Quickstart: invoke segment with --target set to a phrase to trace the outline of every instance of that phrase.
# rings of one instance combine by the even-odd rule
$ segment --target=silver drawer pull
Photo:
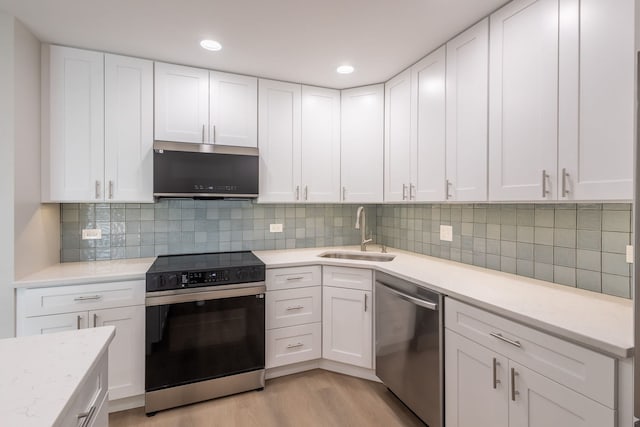
[[[289,281],[300,280],[304,279],[304,276],[297,276],[295,277],[289,277],[285,280]]]
[[[497,380],[497,366],[501,365],[500,364],[494,356],[493,361],[493,389],[497,389],[497,385],[501,382],[498,378]]]
[[[491,336],[496,338],[507,343],[519,348],[523,347],[522,346],[520,342],[515,340],[512,340],[503,336],[502,334],[498,333],[492,333],[494,332],[490,333]]]
[[[74,298],[74,301],[83,301],[98,300],[102,298],[102,296],[100,295],[95,295],[93,296],[82,296]]]
[[[512,401],[516,402],[516,396],[519,396],[520,393],[516,389],[515,377],[519,375],[519,373],[514,369],[516,368],[511,368],[511,397]]]
[[[304,306],[299,305],[297,306],[293,306],[289,307],[288,306],[286,310],[288,311],[299,310],[304,308]]]
[[[301,347],[305,346],[303,345],[305,344],[299,342],[295,344],[290,344],[285,348],[290,349]]]
[[[80,420],[84,419],[84,420],[81,425],[81,427],[85,427],[89,425],[92,418],[96,410],[96,406],[94,405],[93,405],[88,412],[81,413],[77,415],[77,419]]]

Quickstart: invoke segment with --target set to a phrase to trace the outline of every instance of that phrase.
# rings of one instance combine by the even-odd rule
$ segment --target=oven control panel
[[[264,267],[243,267],[243,268],[208,270],[180,272],[175,272],[147,274],[146,281],[146,288],[147,292],[199,287],[243,283],[265,281],[265,275]]]

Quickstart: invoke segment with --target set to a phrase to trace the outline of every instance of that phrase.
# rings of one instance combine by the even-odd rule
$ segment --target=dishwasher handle
[[[419,306],[430,310],[437,311],[438,309],[438,304],[428,301],[417,298],[407,295],[388,286],[378,281],[377,283],[385,288],[385,290],[404,300],[412,303]]]

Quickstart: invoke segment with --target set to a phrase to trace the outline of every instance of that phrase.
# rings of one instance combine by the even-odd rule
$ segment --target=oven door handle
[[[158,296],[147,295],[145,303],[146,306],[153,306],[202,301],[238,297],[257,295],[266,293],[266,287],[263,283],[262,285],[239,288],[207,291],[199,291],[195,287],[192,292]]]

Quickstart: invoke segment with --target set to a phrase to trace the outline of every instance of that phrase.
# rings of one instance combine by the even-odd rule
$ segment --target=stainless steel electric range
[[[159,256],[146,274],[146,331],[145,412],[149,415],[161,410],[264,387],[265,363],[265,265],[252,252],[227,252],[198,254]]]

